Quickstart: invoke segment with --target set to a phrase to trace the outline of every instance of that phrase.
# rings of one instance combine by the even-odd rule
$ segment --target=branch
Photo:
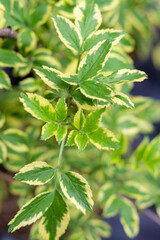
[[[13,178],[9,175],[1,171],[0,172],[0,178],[1,178],[5,181],[9,183],[9,182],[13,181]]]
[[[143,212],[146,216],[152,220],[157,224],[160,226],[160,218],[152,211],[148,209],[144,210]]]
[[[10,27],[5,27],[1,29],[0,30],[0,38],[10,38],[17,39],[17,32]]]

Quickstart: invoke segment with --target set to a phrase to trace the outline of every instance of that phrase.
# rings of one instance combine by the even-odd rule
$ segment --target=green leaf
[[[82,82],[86,80],[95,76],[103,67],[108,58],[112,45],[109,40],[106,41],[104,41],[100,42],[91,49],[86,56],[80,63],[78,73],[78,77],[80,82]]]
[[[29,14],[29,24],[30,26],[36,28],[34,27],[38,27],[45,23],[48,19],[50,15],[51,11],[51,6],[47,3],[41,3],[39,4],[32,9],[31,10]]]
[[[70,218],[69,214],[69,210],[64,200],[57,190],[55,190],[52,204],[44,215],[39,225],[39,229],[41,236],[45,238],[47,240],[59,239],[65,232],[69,222]]]
[[[25,53],[28,53],[32,51],[36,48],[37,44],[37,39],[36,34],[32,31],[28,29],[22,29],[18,34],[17,43],[20,50],[21,51]]]
[[[114,216],[118,213],[119,209],[120,202],[116,195],[114,194],[110,196],[105,203],[104,209],[103,216],[109,218]]]
[[[76,130],[73,130],[69,133],[67,141],[65,145],[66,146],[74,146],[75,144],[75,138],[78,133]]]
[[[5,123],[5,118],[4,113],[3,115],[0,111],[0,128],[2,128]]]
[[[4,72],[4,71],[0,70],[0,89],[11,89],[11,84],[9,76]]]
[[[67,133],[67,128],[64,126],[59,125],[58,128],[58,129],[55,136],[56,136],[56,138],[59,144],[63,139],[64,139]]]
[[[80,84],[80,90],[82,93],[83,94],[87,97],[92,99],[96,99],[98,100],[107,102],[111,100],[111,96],[110,95],[112,91],[111,90],[111,89],[104,84],[100,82],[96,82],[92,80],[87,80],[89,81],[86,81]]]
[[[0,49],[0,67],[21,67],[25,66],[26,62],[26,61],[19,53],[9,50],[4,49]]]
[[[139,217],[135,207],[133,203],[127,199],[123,198],[121,198],[120,207],[120,221],[126,233],[129,238],[133,238],[133,237],[137,236],[137,235],[139,231]]]
[[[53,178],[55,171],[55,169],[54,169],[46,163],[41,161],[38,161],[28,164],[21,169],[15,176],[14,179],[19,180],[30,185],[42,185],[48,182]]]
[[[76,27],[71,21],[66,18],[61,16],[57,16],[53,14],[52,13],[52,18],[57,32],[59,37],[63,43],[64,43],[66,47],[70,49],[75,53],[80,52],[82,39],[78,29]]]
[[[80,151],[83,151],[87,145],[88,141],[88,138],[86,134],[84,133],[78,133],[75,138],[75,142],[77,146]]]
[[[46,140],[53,136],[54,135],[55,135],[58,128],[58,124],[57,124],[53,122],[48,122],[50,123],[47,123],[43,126],[42,131],[41,140]]]
[[[98,5],[95,5],[93,0],[87,0],[78,5],[77,6],[74,10],[75,19],[75,23],[79,30],[84,41],[92,32],[93,32],[98,29],[101,24],[102,20],[100,11],[97,6]]]
[[[9,228],[9,232],[13,232],[19,229],[28,225],[30,225],[36,221],[36,220],[40,219],[43,215],[48,209],[51,205],[53,201],[54,197],[54,192],[45,192],[38,195],[26,204],[20,209],[16,215],[9,223],[10,227]]]
[[[94,131],[97,130],[98,127],[103,113],[105,112],[106,108],[102,108],[97,110],[93,112],[92,112],[87,116],[83,129],[85,133],[89,133]]]
[[[93,47],[99,42],[103,41],[104,40],[109,40],[112,44],[112,46],[116,45],[124,35],[124,32],[123,32],[119,30],[109,29],[105,29],[107,30],[99,30],[94,33],[88,38],[86,40],[84,44],[84,50],[87,51],[88,51]]]
[[[88,134],[89,139],[93,145],[94,144],[98,149],[110,150],[114,150],[119,148],[119,145],[118,147],[117,142],[113,135],[110,131],[106,129],[98,128],[97,130],[93,132]]]
[[[134,104],[133,103],[126,94],[122,93],[116,93],[112,99],[114,103],[117,103],[119,105],[126,106],[124,107],[130,108],[134,110]]]
[[[103,79],[107,83],[116,83],[133,82],[140,82],[147,78],[147,76],[143,71],[135,70],[124,69],[117,71],[110,75]]]
[[[38,119],[42,120],[46,122],[55,121],[55,112],[53,107],[49,102],[48,100],[44,98],[37,94],[29,93],[28,92],[26,96],[24,93],[21,93],[21,96],[20,101],[22,102],[25,109],[28,112],[33,116]]]
[[[7,151],[6,147],[2,141],[0,141],[0,163],[4,163],[6,161],[7,157]]]
[[[67,106],[65,101],[65,97],[64,96],[60,98],[55,107],[56,117],[56,121],[61,122],[62,122],[66,119],[67,115]]]
[[[28,152],[27,142],[26,135],[20,130],[11,128],[9,129],[8,129],[4,131],[0,134],[0,138],[4,141],[7,146],[8,147],[13,150],[19,153],[23,153]]]
[[[74,117],[74,125],[78,130],[82,129],[85,121],[85,117],[81,108],[77,111],[77,112]]]
[[[35,78],[29,77],[25,79],[21,81],[20,80],[19,86],[22,91],[26,91],[33,92],[37,91],[39,87],[39,81],[34,79]]]
[[[34,70],[36,73],[44,82],[46,84],[53,89],[65,89],[68,85],[64,82],[62,80],[62,73],[57,70],[53,68],[48,68],[50,67],[43,66],[43,68],[39,67],[36,67]]]
[[[61,189],[66,198],[70,200],[73,204],[75,204],[78,209],[80,209],[85,215],[86,210],[92,210],[93,202],[92,197],[92,193],[90,188],[87,182],[80,174],[73,172],[65,172],[67,173],[62,173],[61,177],[60,182]]]

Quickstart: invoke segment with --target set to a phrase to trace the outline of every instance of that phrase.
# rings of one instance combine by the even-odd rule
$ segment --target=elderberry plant
[[[10,185],[10,192],[20,196],[19,204],[21,208],[14,218],[10,221],[9,231],[12,232],[35,222],[32,228],[30,238],[41,240],[61,239],[77,240],[94,239],[98,240],[102,237],[109,237],[111,230],[109,225],[102,220],[102,216],[106,218],[114,216],[119,212],[120,220],[127,235],[131,238],[137,235],[139,231],[139,219],[138,212],[154,204],[159,215],[159,172],[158,168],[160,155],[159,148],[159,136],[150,142],[148,138],[144,139],[133,153],[131,146],[133,139],[141,133],[150,133],[153,129],[152,122],[159,120],[159,104],[148,98],[134,97],[129,94],[134,82],[142,81],[147,77],[145,73],[134,69],[132,61],[123,49],[128,49],[128,42],[124,41],[125,32],[113,29],[103,29],[100,8],[102,9],[106,3],[91,0],[79,1],[60,1],[56,3],[52,1],[20,1],[0,0],[0,12],[2,19],[1,27],[10,25],[15,31],[13,35],[16,39],[4,39],[0,51],[0,67],[14,67],[13,74],[23,78],[17,89],[11,87],[10,79],[4,69],[0,69],[0,88],[13,89],[10,93],[5,92],[1,100],[0,129],[0,160],[8,171],[16,173],[14,180]],[[109,6],[114,8],[114,1],[110,1]],[[18,99],[19,91],[23,91],[20,95],[20,103]],[[41,130],[41,141],[37,138]],[[52,11],[52,18],[52,22],[49,15]],[[12,50],[18,48],[19,53]],[[28,114],[24,112],[22,106],[25,110]]]

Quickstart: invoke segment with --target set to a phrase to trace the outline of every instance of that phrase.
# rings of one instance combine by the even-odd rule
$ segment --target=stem
[[[55,175],[55,188],[57,184],[58,175],[61,163],[63,151],[64,150],[64,146],[66,138],[66,136],[62,141],[61,143],[59,155],[57,165],[56,169],[57,167]]]
[[[81,59],[82,53],[80,52],[79,54],[78,61],[76,69],[76,73],[78,73],[78,69]]]
[[[149,218],[153,220],[151,221],[153,221],[160,226],[160,220],[158,216],[152,211],[149,209],[144,210],[143,213]]]

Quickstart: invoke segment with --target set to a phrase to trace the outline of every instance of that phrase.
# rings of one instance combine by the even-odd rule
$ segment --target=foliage
[[[159,165],[160,161],[159,136],[151,141],[145,137],[134,151],[132,147],[135,140],[139,138],[141,134],[148,134],[154,130],[153,122],[160,121],[159,102],[146,97],[133,97],[130,93],[134,83],[143,81],[148,77],[144,72],[134,69],[133,63],[127,52],[129,48],[133,50],[132,41],[124,32],[125,28],[120,30],[105,28],[107,20],[107,13],[117,15],[118,1],[95,1],[90,0],[82,1],[69,0],[61,1],[36,1],[0,0],[1,27],[9,26],[17,32],[17,39],[7,38],[1,40],[0,59],[0,85],[1,91],[0,102],[0,162],[7,171],[16,175],[10,185],[11,193],[19,196],[19,202],[20,209],[14,218],[10,221],[9,231],[12,232],[24,226],[34,224],[31,229],[30,239],[48,240],[61,238],[71,240],[80,239],[100,239],[100,237],[109,237],[111,233],[111,228],[102,218],[108,218],[120,213],[120,221],[128,237],[132,238],[139,233],[139,211],[156,204],[158,215],[160,210],[159,180],[160,176]],[[7,74],[8,68],[13,68],[12,76],[22,78],[17,86],[12,86],[9,75]],[[5,184],[0,180],[1,193],[6,191]],[[0,200],[4,198],[6,194],[0,194]],[[124,21],[120,16],[118,21]],[[123,15],[125,19],[129,18]]]

